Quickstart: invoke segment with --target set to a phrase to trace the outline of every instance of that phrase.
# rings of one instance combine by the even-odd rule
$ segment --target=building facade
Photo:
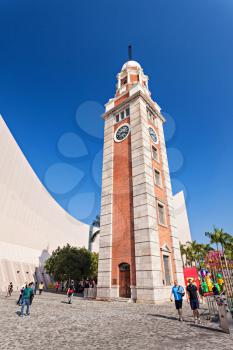
[[[101,218],[99,245],[98,298],[109,298],[124,297],[139,301],[157,302],[167,299],[170,292],[171,283],[176,279],[183,284],[183,273],[179,245],[179,240],[175,222],[172,193],[163,128],[164,118],[157,103],[152,100],[148,85],[148,79],[139,63],[132,61],[127,61],[123,66],[117,77],[117,85],[115,97],[109,100],[103,117],[105,121],[102,187]]]
[[[183,190],[173,196],[174,212],[175,216],[176,228],[177,226],[179,240],[181,244],[185,245],[192,240],[191,238],[190,227],[187,213],[185,199]]]
[[[53,250],[68,243],[75,246],[88,248],[89,232],[89,226],[77,220],[71,216],[62,208],[58,204],[52,197],[37,177],[15,140],[1,116],[0,117],[0,225],[0,291],[6,291],[9,282],[13,282],[14,290],[19,290],[25,282],[30,282],[34,280],[43,281],[47,287],[50,280],[43,267],[46,260],[50,255]]]

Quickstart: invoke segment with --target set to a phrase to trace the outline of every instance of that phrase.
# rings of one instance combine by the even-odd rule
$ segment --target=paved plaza
[[[188,306],[185,306],[185,322],[181,323],[176,320],[176,314],[173,304],[169,303],[165,305],[134,304],[122,302],[113,302],[91,301],[75,298],[72,305],[67,304],[65,296],[48,293],[44,292],[42,296],[36,296],[33,302],[30,316],[21,318],[15,313],[20,309],[16,305],[17,293],[10,298],[6,298],[2,293],[0,300],[0,350],[27,349],[35,350],[42,349],[100,349],[104,350],[119,349],[158,349],[162,350],[171,349],[233,349],[233,335],[224,334],[214,329],[214,325],[203,319],[203,326],[195,326]]]

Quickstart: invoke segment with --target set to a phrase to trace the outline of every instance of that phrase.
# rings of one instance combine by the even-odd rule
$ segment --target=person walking
[[[38,288],[39,290],[39,295],[41,295],[44,288],[44,285],[42,281],[41,281]]]
[[[84,280],[82,279],[79,283],[79,291],[77,292],[81,293],[84,293]]]
[[[60,283],[58,282],[56,282],[55,287],[56,293],[58,293],[60,287]]]
[[[88,293],[90,285],[88,277],[84,282],[84,298],[88,298]]]
[[[24,289],[22,297],[22,303],[20,316],[23,317],[24,313],[24,310],[26,304],[26,314],[27,316],[30,315],[30,304],[31,296],[33,295],[33,291],[31,287],[33,283],[32,282]]]
[[[71,280],[71,284],[70,282],[69,287],[71,285],[73,290],[75,291],[75,284],[74,280]]]
[[[17,305],[21,306],[22,298],[25,287],[25,286],[26,285],[22,286],[21,290],[20,288],[20,293],[19,298],[17,302]]]
[[[97,294],[97,281],[93,279],[93,298],[96,298]]]
[[[34,294],[36,295],[38,287],[38,282],[36,281],[34,285]]]
[[[10,296],[9,297],[12,295],[13,291],[13,284],[11,281],[8,287],[7,292],[7,293],[6,297]]]
[[[188,280],[189,283],[187,287],[187,300],[189,304],[190,302],[190,306],[193,312],[194,320],[195,324],[199,323],[200,324],[201,322],[199,313],[198,308],[199,310],[199,295],[198,290],[195,284],[193,284],[193,280],[191,279]]]
[[[172,303],[173,299],[173,296],[175,301],[175,306],[178,312],[179,320],[180,321],[182,322],[183,321],[182,308],[183,298],[185,294],[184,288],[180,285],[179,285],[177,280],[174,281],[174,286],[172,287],[170,299]]]
[[[33,295],[35,295],[35,284],[36,283],[32,282],[31,281],[32,285],[31,287],[33,291]]]
[[[31,286],[32,292],[30,296],[30,307],[32,304],[32,302],[34,298],[35,292],[35,286],[33,282],[31,282]]]
[[[68,303],[71,304],[72,303],[72,299],[74,292],[73,284],[72,286],[71,284],[67,291]]]

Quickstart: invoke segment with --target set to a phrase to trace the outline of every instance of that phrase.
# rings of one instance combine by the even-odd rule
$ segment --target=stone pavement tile
[[[50,350],[55,349],[99,349],[103,350],[122,349],[139,350],[196,349],[216,349],[233,350],[233,335],[228,335],[214,330],[214,326],[203,318],[203,326],[194,326],[190,310],[187,304],[184,309],[185,322],[181,323],[177,321],[177,316],[172,303],[164,305],[137,304],[118,302],[111,302],[91,301],[74,298],[72,306],[67,304],[65,296],[47,293],[43,293],[41,297],[37,295],[34,299],[30,316],[21,318],[15,313],[20,309],[16,304],[18,295],[14,294],[11,298],[6,298],[2,295],[0,299],[0,346],[0,350],[27,349],[35,350],[42,349]]]

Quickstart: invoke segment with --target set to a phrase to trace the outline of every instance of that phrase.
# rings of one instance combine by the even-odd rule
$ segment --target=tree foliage
[[[224,252],[231,248],[232,251],[233,249],[233,237],[231,234],[224,232],[224,231],[221,227],[221,229],[214,227],[213,232],[206,232],[205,234],[210,240],[210,244],[215,244],[218,251],[219,249],[219,244],[220,246],[222,251]]]
[[[91,278],[96,280],[97,279],[98,267],[98,254],[94,252],[92,253],[90,254],[92,254],[91,267],[90,276]]]
[[[188,241],[186,245],[181,244],[180,247],[183,264],[184,267],[191,266],[196,265],[194,266],[201,267],[204,263],[204,261],[206,256],[209,251],[214,249],[208,244],[197,243],[195,240],[191,242],[189,242]]]
[[[180,249],[184,268],[185,267],[194,265],[200,268],[203,266],[204,262],[206,256],[210,250],[214,250],[214,246],[218,251],[220,246],[225,256],[229,259],[233,259],[233,236],[230,234],[223,231],[225,230],[214,227],[212,232],[205,232],[205,236],[209,238],[211,244],[205,244],[199,243],[195,241],[189,242],[185,245],[180,243]]]
[[[97,278],[98,260],[98,254],[92,253],[85,248],[79,248],[71,246],[68,244],[62,248],[58,247],[57,249],[53,251],[51,257],[47,260],[45,264],[45,268],[46,272],[53,275],[55,280],[64,281],[70,279],[76,280],[80,280],[83,278]]]

